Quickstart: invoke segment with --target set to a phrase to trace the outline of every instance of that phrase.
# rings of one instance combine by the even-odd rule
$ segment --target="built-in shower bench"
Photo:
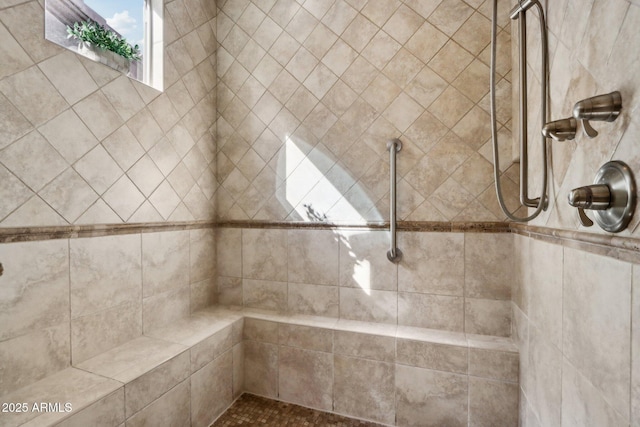
[[[160,330],[146,331],[144,335],[3,397],[3,402],[58,403],[56,411],[20,413],[0,415],[0,426],[28,425],[99,426],[142,425],[169,425],[172,417],[184,424],[185,414],[189,414],[191,426],[209,426],[243,391],[391,425],[424,425],[424,413],[429,413],[436,425],[443,421],[455,425],[517,425],[519,353],[510,339],[340,319],[292,315],[246,309],[209,308]],[[73,412],[65,412],[65,403],[71,403]]]

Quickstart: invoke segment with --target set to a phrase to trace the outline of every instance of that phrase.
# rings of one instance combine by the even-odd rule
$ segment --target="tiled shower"
[[[615,235],[582,226],[566,200],[569,189],[591,183],[598,168],[610,159],[625,161],[637,175],[640,171],[638,99],[640,56],[640,3],[636,0],[543,0],[549,30],[550,120],[566,117],[577,100],[617,90],[623,95],[623,113],[614,123],[598,123],[599,137],[551,143],[550,207],[530,224],[508,226],[496,200],[493,178],[488,94],[491,0],[176,0],[164,2],[164,90],[160,92],[44,40],[44,1],[0,0],[0,264],[0,402],[7,403],[65,378],[89,377],[93,361],[119,348],[170,336],[158,333],[189,319],[205,319],[212,306],[255,317],[229,327],[205,358],[182,336],[162,351],[184,351],[155,369],[157,395],[143,399],[144,375],[129,383],[130,371],[107,374],[77,386],[102,404],[77,406],[68,422],[126,426],[173,421],[178,425],[208,425],[243,391],[390,425],[640,426],[640,289],[637,214],[627,230]],[[515,2],[499,0],[497,90],[502,183],[510,208],[518,207],[517,116],[516,27],[507,14]],[[398,246],[405,256],[398,265],[388,262],[389,159],[385,143],[395,137],[404,143],[398,155]],[[529,33],[529,141],[538,141],[540,116],[538,37],[532,15]],[[61,419],[0,413],[0,425],[55,424]],[[503,345],[487,362],[488,371],[473,368],[484,345],[485,339]],[[381,379],[372,401],[358,397],[367,375]],[[309,365],[326,374],[308,387],[317,394],[304,394]],[[531,150],[531,177],[538,175],[538,148]],[[437,336],[436,345],[419,344],[425,335]],[[286,322],[315,327],[313,333]],[[530,190],[540,191],[534,178]]]

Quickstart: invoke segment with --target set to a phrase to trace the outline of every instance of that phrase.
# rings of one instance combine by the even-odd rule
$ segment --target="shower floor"
[[[324,427],[384,427],[380,424],[362,421],[307,408],[293,404],[285,403],[248,394],[243,394],[211,427],[251,426],[256,425],[264,427],[309,427],[313,426]]]

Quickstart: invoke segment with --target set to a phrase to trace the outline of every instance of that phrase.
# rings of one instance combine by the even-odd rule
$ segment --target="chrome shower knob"
[[[544,137],[553,139],[560,142],[567,140],[572,140],[575,138],[577,129],[577,121],[572,117],[562,119],[546,123],[541,130]]]
[[[615,91],[608,94],[600,95],[582,100],[576,103],[573,110],[573,115],[576,119],[581,121],[586,134],[591,138],[597,137],[598,133],[591,125],[588,121],[601,121],[612,122],[616,120],[619,115],[622,108],[621,92]]]
[[[593,185],[585,186],[571,190],[568,197],[569,204],[577,208],[580,221],[583,226],[590,227],[594,223],[586,216],[585,209],[593,210],[596,222],[603,230],[614,233],[624,230],[628,225],[633,215],[636,204],[636,187],[631,170],[625,163],[618,161],[611,161],[602,166],[597,173]]]

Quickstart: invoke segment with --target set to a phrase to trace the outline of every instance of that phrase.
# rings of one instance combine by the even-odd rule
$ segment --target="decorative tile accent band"
[[[37,241],[61,239],[105,236],[169,231],[212,228],[216,225],[213,221],[186,221],[182,222],[146,223],[111,224],[81,225],[38,227],[0,228],[0,243],[6,243],[28,241]]]
[[[361,224],[330,222],[250,221],[191,221],[177,222],[81,225],[38,227],[0,228],[0,243],[49,240],[71,238],[93,237],[139,233],[211,228],[285,229],[354,229],[383,230],[389,227],[388,222],[373,222]],[[427,232],[442,232],[515,233],[537,239],[634,263],[640,263],[640,239],[604,234],[598,234],[503,222],[448,222],[426,221],[399,221],[398,231]]]

